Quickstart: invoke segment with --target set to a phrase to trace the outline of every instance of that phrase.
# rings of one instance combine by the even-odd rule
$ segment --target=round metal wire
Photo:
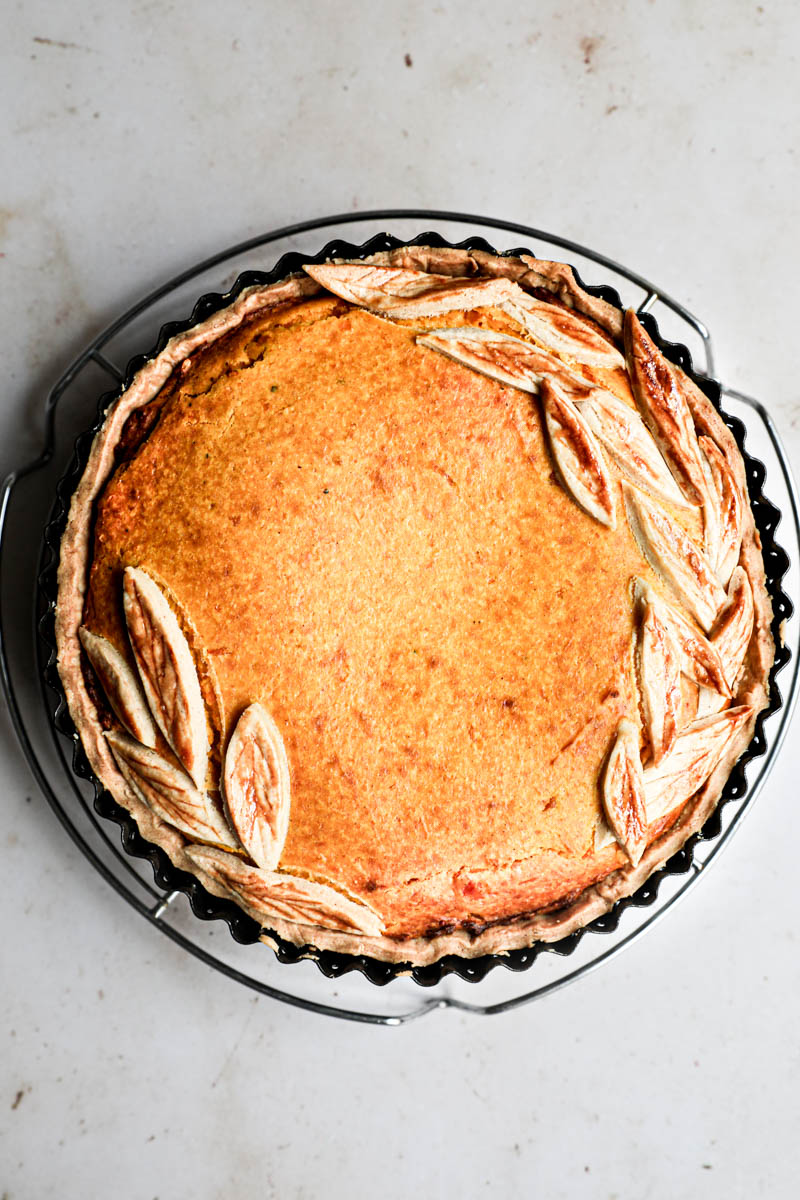
[[[185,892],[197,916],[226,921],[235,939],[246,944],[256,939],[259,929],[239,909],[208,895],[192,877],[176,872],[163,853],[142,840],[129,816],[104,792],[89,793],[79,778],[92,779],[62,702],[45,689],[39,711],[24,713],[9,652],[10,630],[0,596],[0,675],[12,720],[27,760],[48,802],[75,843],[110,884],[142,915],[200,960],[258,992],[311,1011],[377,1024],[399,1025],[438,1008],[456,1008],[483,1014],[503,1012],[553,991],[591,971],[635,939],[678,900],[728,840],[763,783],[783,739],[797,694],[798,660],[796,653],[784,703],[773,678],[792,658],[788,643],[780,642],[772,679],[770,708],[761,716],[746,762],[762,756],[754,777],[748,779],[740,762],[724,792],[735,811],[725,820],[720,806],[702,831],[633,896],[587,928],[592,936],[588,955],[585,929],[556,944],[538,946],[492,962],[459,959],[414,972],[415,983],[431,986],[432,995],[405,1005],[336,1003],[342,975],[358,970],[372,983],[386,984],[398,974],[386,964],[342,955],[318,955],[317,964],[328,980],[329,994],[302,993],[258,977],[249,963],[240,967],[198,941],[196,919],[183,930],[170,921],[177,900]],[[392,210],[307,221],[251,239],[209,258],[149,294],[94,339],[62,375],[48,396],[44,447],[38,458],[6,479],[0,503],[0,556],[7,554],[6,535],[10,501],[23,481],[46,470],[56,448],[56,414],[88,365],[98,369],[118,389],[143,360],[136,358],[124,370],[110,351],[116,339],[192,283],[267,248],[312,234],[320,236],[361,222],[381,229],[363,248],[335,238],[315,257],[348,256],[416,241],[476,246],[495,252],[489,244],[474,235],[456,244],[431,231],[398,238],[384,232],[389,223],[425,220],[471,232],[485,227],[503,235],[520,233],[540,250],[551,246],[599,266],[645,293],[636,307],[654,334],[658,332],[647,315],[657,304],[689,328],[699,343],[709,375],[713,368],[712,338],[704,323],[641,276],[582,246],[534,229],[475,216],[423,210]],[[764,546],[769,585],[776,611],[775,631],[784,630],[793,606],[782,585],[790,560],[773,536],[781,513],[763,494],[764,467],[744,451],[744,424],[728,413],[723,414],[745,454],[751,499]],[[530,987],[488,1003],[475,1003],[441,986],[450,973],[486,988],[488,970],[499,964],[518,972],[529,970],[538,958],[571,959],[580,948],[584,961]],[[725,394],[755,416],[765,431],[781,473],[791,518],[792,547],[800,546],[800,523],[796,490],[773,423],[762,404],[702,377],[696,377],[714,401]],[[53,552],[59,530],[59,516],[45,535],[39,593],[43,636],[35,645],[45,677],[56,686],[50,621],[54,591]],[[162,326],[157,344],[230,300],[230,294],[214,293],[199,300],[189,321]],[[47,764],[36,717],[50,710],[55,762]],[[693,367],[686,347],[660,339],[667,355],[691,372]],[[93,436],[90,430],[77,440],[75,463],[79,464]],[[296,948],[282,943],[277,957],[287,963],[299,959]],[[628,929],[620,927],[620,919],[639,909],[648,911]],[[240,274],[238,287],[265,280],[263,272]],[[605,285],[588,289],[618,304],[618,294]],[[71,488],[69,472],[55,510],[62,513]],[[137,856],[151,863],[155,886],[140,872]],[[121,824],[123,849],[116,845],[108,817]],[[282,274],[295,267],[283,257],[277,270]],[[763,727],[773,717],[768,744]],[[661,886],[668,880],[678,884],[668,892]]]

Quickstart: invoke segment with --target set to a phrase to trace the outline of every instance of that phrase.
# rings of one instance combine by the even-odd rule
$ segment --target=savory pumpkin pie
[[[703,824],[753,732],[773,655],[771,611],[741,457],[730,431],[700,389],[663,355],[636,317],[586,293],[563,264],[458,250],[409,247],[363,260],[308,265],[304,274],[242,292],[230,306],[174,339],[142,369],[109,409],[74,494],[61,550],[56,621],[59,669],[72,716],[95,774],[151,841],[216,894],[234,899],[271,937],[398,962],[428,964],[448,952],[473,957],[563,937],[630,893]]]

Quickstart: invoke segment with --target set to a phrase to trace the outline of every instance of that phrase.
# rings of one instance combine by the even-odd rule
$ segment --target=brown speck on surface
[[[605,111],[605,115],[610,115],[617,111],[619,106],[615,104],[611,104],[606,107]]]
[[[594,66],[593,59],[595,53],[604,39],[601,37],[595,37],[585,36],[580,41],[580,48],[583,55],[583,61],[586,68],[587,72],[591,72]]]
[[[24,1096],[25,1092],[25,1088],[20,1088],[17,1092],[15,1097],[11,1105],[11,1109],[12,1111],[16,1110],[19,1106]]]
[[[17,213],[14,209],[0,208],[0,238],[5,237],[9,226],[12,221],[17,218]]]
[[[38,36],[34,36],[32,39],[36,44],[49,46],[55,48],[79,50],[89,52],[93,52],[90,48],[76,43]]]
[[[404,55],[404,63],[407,68],[411,68],[413,65],[413,61],[409,52]]]

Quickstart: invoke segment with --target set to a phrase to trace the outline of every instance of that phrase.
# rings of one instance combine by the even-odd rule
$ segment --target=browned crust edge
[[[131,412],[154,398],[181,362],[206,343],[218,339],[264,308],[316,294],[321,290],[310,278],[295,276],[270,286],[249,288],[230,306],[172,341],[139,371],[130,387],[109,408],[73,497],[61,545],[55,625],[58,668],[71,714],[94,774],[119,802],[133,814],[143,838],[162,847],[176,867],[200,878],[209,892],[228,899],[228,893],[190,862],[184,851],[186,839],[156,818],[124,781],[107,746],[100,720],[84,683],[79,635],[88,578],[92,506],[114,468],[114,447]],[[702,789],[686,804],[672,827],[649,846],[638,865],[621,868],[589,888],[563,909],[500,922],[475,934],[464,927],[426,937],[399,939],[336,932],[280,920],[273,921],[274,933],[289,943],[417,966],[429,965],[448,953],[466,958],[505,953],[541,941],[556,942],[609,910],[620,899],[633,893],[702,826],[715,807],[732,767],[752,738],[756,716],[767,704],[767,677],[775,653],[770,630],[772,612],[754,519],[747,502],[740,561],[751,580],[755,607],[755,627],[738,701],[754,707],[754,717],[740,731]],[[406,266],[441,274],[510,277],[525,288],[546,288],[564,303],[592,318],[617,339],[622,335],[622,313],[606,302],[590,296],[577,284],[570,266],[531,258],[501,258],[481,252],[421,247],[405,247],[363,260],[382,265]],[[747,496],[744,465],[732,434],[701,390],[683,375],[696,425],[720,445]],[[274,946],[269,932],[261,940]]]

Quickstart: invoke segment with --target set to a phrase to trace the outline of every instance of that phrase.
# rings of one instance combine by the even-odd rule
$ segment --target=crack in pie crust
[[[234,900],[271,933],[293,943],[423,966],[449,953],[471,957],[562,938],[631,893],[705,822],[767,699],[771,611],[741,457],[728,428],[696,385],[665,359],[636,319],[585,293],[562,263],[410,246],[358,262],[309,265],[306,274],[243,292],[231,306],[169,343],[109,408],[74,496],[61,548],[56,625],[59,668],[71,713],[94,773],[152,841],[214,893]]]

